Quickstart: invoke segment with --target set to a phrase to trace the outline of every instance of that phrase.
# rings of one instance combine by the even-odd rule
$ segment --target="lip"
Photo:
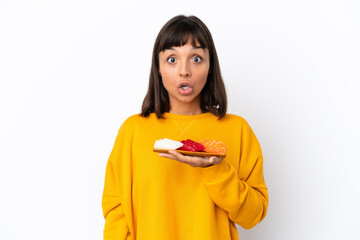
[[[189,86],[189,88],[192,88],[192,84],[190,82],[184,81],[182,82],[180,82],[179,86],[178,84],[178,88],[181,88],[182,85],[185,84]]]
[[[178,93],[182,95],[190,95],[192,92],[193,91],[192,84],[188,82],[181,82],[178,86]],[[185,90],[180,87],[184,84],[186,84],[188,87],[189,88]]]

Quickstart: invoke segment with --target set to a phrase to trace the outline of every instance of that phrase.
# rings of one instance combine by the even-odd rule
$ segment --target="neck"
[[[196,115],[201,114],[203,113],[201,109],[182,109],[176,110],[170,109],[169,113],[180,115]]]
[[[169,112],[173,114],[184,115],[197,115],[203,113],[200,107],[200,103],[194,104],[194,102],[184,103],[178,104],[170,103],[170,110]]]

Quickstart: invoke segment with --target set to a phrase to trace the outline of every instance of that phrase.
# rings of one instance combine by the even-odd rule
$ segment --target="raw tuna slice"
[[[182,140],[181,143],[183,143],[183,146],[177,149],[179,150],[190,151],[194,152],[198,152],[203,151],[205,147],[201,144],[190,139],[186,139],[188,140]]]

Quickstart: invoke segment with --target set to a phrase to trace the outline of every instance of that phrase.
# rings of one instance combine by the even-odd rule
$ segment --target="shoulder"
[[[126,125],[128,125],[135,124],[141,120],[142,116],[138,113],[139,114],[134,114],[126,118],[126,119],[123,124]]]
[[[229,125],[233,125],[232,130],[233,128],[235,132],[235,129],[239,130],[241,134],[243,139],[247,141],[254,141],[252,140],[258,141],[254,131],[252,127],[246,119],[240,116],[233,114],[226,114],[226,118],[227,116],[229,120],[228,121],[233,123]]]
[[[249,125],[246,119],[241,116],[235,114],[227,113],[225,116],[220,119],[219,120],[217,116],[213,115],[209,118],[205,119],[205,121],[209,121],[205,124],[211,129],[217,129],[217,131],[227,132],[227,133],[236,135],[241,134],[244,130],[249,128]]]
[[[134,129],[134,128],[142,126],[146,124],[148,124],[153,121],[154,115],[152,114],[149,115],[151,116],[145,117],[140,115],[140,113],[139,113],[131,115],[127,118],[126,119],[123,123],[121,127],[124,128],[130,128]]]
[[[250,125],[246,119],[244,117],[234,114],[227,113],[223,118],[219,120],[223,124],[225,128],[229,128],[233,130],[235,132],[247,132],[252,131],[252,129]]]
[[[249,125],[246,119],[241,116],[235,114],[227,113],[223,118],[218,121],[223,121],[223,122],[228,124],[245,125]]]

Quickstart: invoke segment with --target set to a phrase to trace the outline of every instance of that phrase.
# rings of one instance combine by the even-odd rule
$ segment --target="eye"
[[[167,62],[171,63],[175,63],[176,59],[173,57],[169,57],[167,60]]]
[[[197,56],[193,58],[193,62],[198,63],[202,62],[202,58],[199,56]]]

